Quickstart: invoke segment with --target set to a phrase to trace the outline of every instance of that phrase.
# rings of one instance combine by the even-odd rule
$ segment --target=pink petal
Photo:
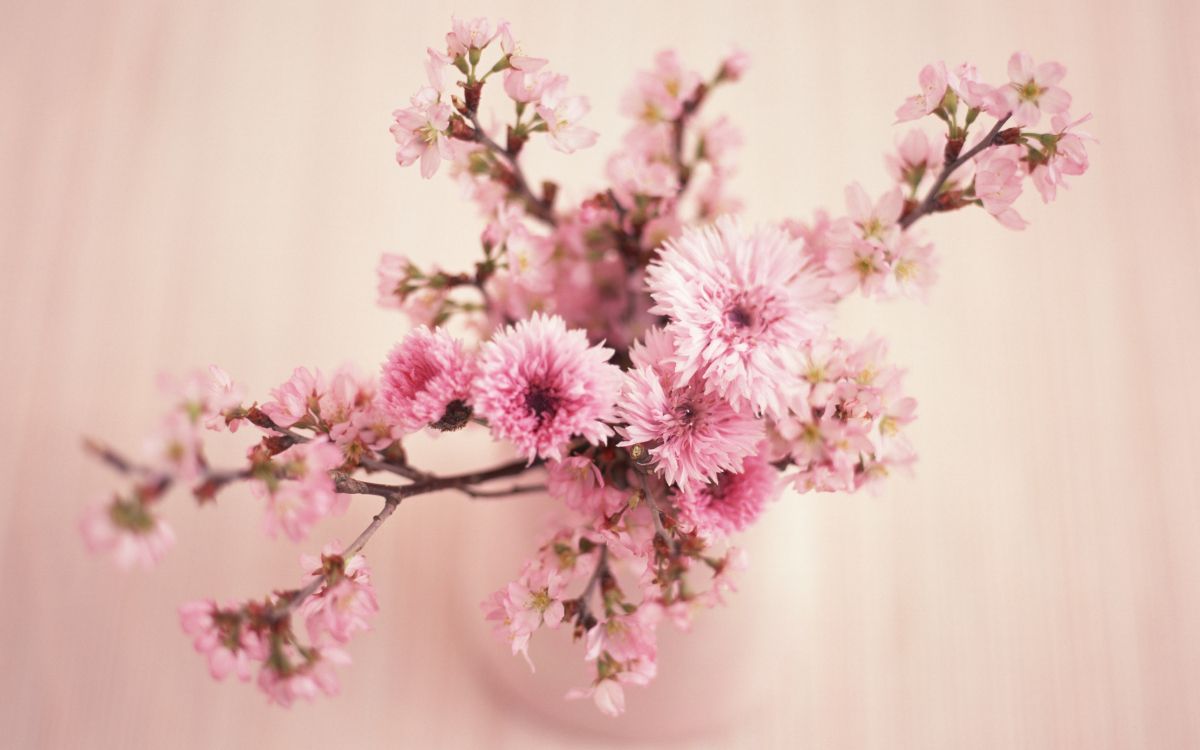
[[[441,155],[438,149],[427,145],[421,157],[421,174],[423,178],[429,179],[436,173],[439,167],[441,159]]]
[[[1032,57],[1026,53],[1022,52],[1017,52],[1012,55],[1008,63],[1008,73],[1011,81],[1019,84],[1023,84],[1029,81],[1034,74],[1034,65]]]
[[[1034,74],[1034,78],[1040,86],[1045,87],[1053,86],[1063,79],[1066,73],[1066,69],[1064,65],[1056,62],[1047,62],[1038,65]]]
[[[1070,107],[1071,101],[1071,95],[1065,90],[1057,86],[1053,86],[1043,91],[1040,96],[1038,103],[1042,111],[1052,115],[1065,112]]]

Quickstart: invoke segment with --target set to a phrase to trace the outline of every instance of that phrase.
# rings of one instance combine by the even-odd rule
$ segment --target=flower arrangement
[[[743,77],[749,58],[734,51],[706,78],[668,51],[637,77],[621,104],[632,123],[606,167],[606,187],[564,206],[556,182],[531,183],[519,158],[526,146],[545,145],[567,153],[595,145],[599,137],[582,122],[590,107],[544,59],[527,55],[505,22],[454,19],[443,48],[427,50],[427,84],[393,115],[397,162],[431,178],[445,165],[483,215],[480,258],[469,271],[448,271],[389,254],[379,263],[379,302],[406,314],[415,325],[370,378],[347,366],[330,373],[300,367],[262,401],[248,402],[243,387],[218,368],[161,381],[170,407],[137,461],[93,440],[88,450],[128,478],[128,489],[90,507],[80,526],[87,545],[125,567],[158,563],[175,538],[157,511],[171,487],[184,486],[203,504],[241,483],[263,502],[266,535],[305,542],[324,518],[344,513],[358,495],[383,503],[369,525],[350,544],[327,543],[319,556],[305,556],[296,586],[243,602],[192,601],[180,607],[180,623],[217,678],[253,676],[273,704],[337,692],[347,642],[370,628],[378,603],[363,549],[406,499],[447,489],[475,498],[547,493],[561,502],[561,513],[521,570],[482,604],[498,636],[529,663],[532,636],[562,627],[580,643],[587,676],[569,698],[591,698],[604,714],[622,713],[625,685],[645,685],[656,676],[656,632],[665,623],[686,630],[697,611],[724,603],[746,561],[730,537],[754,523],[783,491],[852,492],[877,483],[916,459],[903,431],[917,412],[883,340],[845,341],[830,330],[835,305],[850,294],[922,296],[937,277],[934,250],[913,225],[932,214],[978,207],[1009,229],[1027,224],[1013,206],[1028,179],[1047,203],[1068,178],[1087,171],[1087,135],[1076,130],[1060,65],[1013,54],[1006,83],[986,84],[972,65],[927,64],[895,117],[938,126],[908,131],[885,161],[894,184],[875,199],[858,184],[846,188],[844,214],[818,211],[810,220],[751,227],[734,217],[740,205],[726,190],[740,136],[727,118],[705,119],[701,111],[718,89]],[[514,460],[457,474],[433,474],[408,462],[403,441],[416,433],[483,429],[517,452]],[[216,469],[207,461],[202,437],[209,431],[236,433],[253,434],[241,465]],[[493,128],[482,123],[484,92],[510,114]]]

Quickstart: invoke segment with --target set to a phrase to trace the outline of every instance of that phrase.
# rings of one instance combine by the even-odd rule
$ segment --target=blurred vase
[[[536,632],[529,647],[536,674],[495,635],[478,605],[485,597],[514,579],[545,533],[559,506],[546,495],[474,503],[460,518],[464,547],[454,599],[463,611],[451,619],[462,631],[456,640],[471,651],[482,681],[494,691],[495,701],[527,714],[529,721],[555,725],[568,733],[582,731],[609,737],[660,741],[710,735],[741,723],[765,702],[780,664],[779,642],[771,640],[786,618],[764,615],[781,611],[771,601],[787,593],[772,589],[772,582],[750,578],[759,571],[753,554],[750,571],[741,572],[738,591],[729,595],[727,606],[696,611],[692,631],[683,634],[665,620],[659,627],[659,676],[648,688],[626,687],[626,714],[616,720],[600,714],[590,700],[566,701],[563,695],[572,687],[587,687],[595,674],[594,662],[585,662],[583,643],[573,641],[569,626]],[[750,548],[775,535],[756,532],[754,545],[744,536],[736,541]]]

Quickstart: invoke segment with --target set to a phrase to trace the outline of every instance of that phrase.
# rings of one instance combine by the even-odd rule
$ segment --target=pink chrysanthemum
[[[764,227],[748,233],[735,220],[725,217],[709,228],[685,231],[680,239],[666,244],[660,258],[649,267],[648,284],[656,305],[650,312],[668,316],[676,350],[675,365],[683,382],[698,374],[704,378],[706,391],[716,391],[736,409],[746,402],[757,412],[783,413],[794,351],[820,330],[827,299],[826,284],[805,263],[800,244],[779,228]]]
[[[657,469],[667,481],[686,488],[716,478],[722,471],[740,471],[745,457],[753,454],[764,433],[762,423],[748,414],[735,410],[716,393],[706,392],[697,380],[674,388],[675,383],[648,367],[640,367],[628,372],[617,414],[627,425],[619,430],[625,439],[620,445],[645,444]]]
[[[560,317],[537,314],[505,329],[484,346],[479,361],[479,374],[474,385],[475,409],[488,420],[495,436],[512,442],[532,461],[537,457],[559,459],[568,441],[577,434],[595,445],[613,433],[607,422],[613,419],[614,405],[621,387],[621,371],[608,361],[614,351],[601,346],[589,346],[585,333],[579,329],[568,330]]]
[[[678,494],[675,499],[681,521],[705,535],[726,534],[745,529],[760,515],[768,501],[777,497],[781,487],[778,471],[761,456],[753,456],[745,459],[741,473],[727,472],[720,474],[715,482],[691,488]]]
[[[432,424],[440,429],[457,429],[465,424],[470,415],[470,390],[475,368],[460,343],[441,328],[432,330],[422,326],[413,330],[390,354],[382,369],[381,395],[389,413],[402,429],[411,432]]]

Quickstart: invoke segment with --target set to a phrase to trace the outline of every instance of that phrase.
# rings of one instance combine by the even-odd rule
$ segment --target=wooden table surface
[[[531,148],[530,171],[559,175],[573,196],[596,184],[623,125],[616,110],[625,81],[665,45],[707,70],[733,42],[754,54],[752,74],[712,103],[743,126],[747,141],[735,186],[755,220],[807,215],[817,205],[839,206],[843,185],[858,178],[874,193],[887,184],[880,157],[893,140],[892,114],[926,61],[971,59],[996,79],[1015,48],[1066,62],[1078,109],[1096,113],[1092,171],[1048,207],[1026,195],[1027,232],[1011,233],[976,211],[928,221],[943,262],[930,302],[852,303],[837,323],[847,333],[885,333],[920,402],[916,475],[890,481],[877,496],[786,496],[745,539],[754,563],[731,607],[703,619],[692,637],[667,639],[656,685],[630,694],[629,716],[612,722],[558,696],[586,673],[554,635],[533,646],[545,668],[534,677],[490,640],[475,604],[516,568],[546,507],[520,501],[482,506],[444,494],[404,507],[369,549],[384,606],[376,631],[353,644],[342,697],[280,712],[249,686],[214,684],[176,625],[176,604],[199,596],[248,597],[295,581],[299,551],[354,532],[374,510],[360,505],[304,547],[262,539],[258,504],[237,492],[202,510],[179,498],[166,511],[180,542],[157,572],[124,574],[84,553],[75,528],[81,508],[117,483],[80,453],[85,432],[135,451],[160,410],[154,373],[217,362],[262,394],[300,364],[330,368],[352,360],[371,370],[404,329],[400,318],[374,307],[374,261],[384,251],[465,264],[481,227],[448,178],[426,182],[393,164],[389,114],[422,82],[422,56],[448,29],[448,10],[403,2],[41,2],[4,2],[0,38],[0,381],[4,434],[0,460],[0,745],[19,748],[496,747],[626,746],[876,748],[1200,748],[1200,354],[1198,119],[1200,11],[1193,2],[1008,2],[981,9],[944,1],[862,6],[838,3],[461,3],[459,13],[508,16],[530,51],[547,56],[592,102],[600,146],[572,157]],[[447,438],[413,447],[435,468],[487,461],[483,443]]]

